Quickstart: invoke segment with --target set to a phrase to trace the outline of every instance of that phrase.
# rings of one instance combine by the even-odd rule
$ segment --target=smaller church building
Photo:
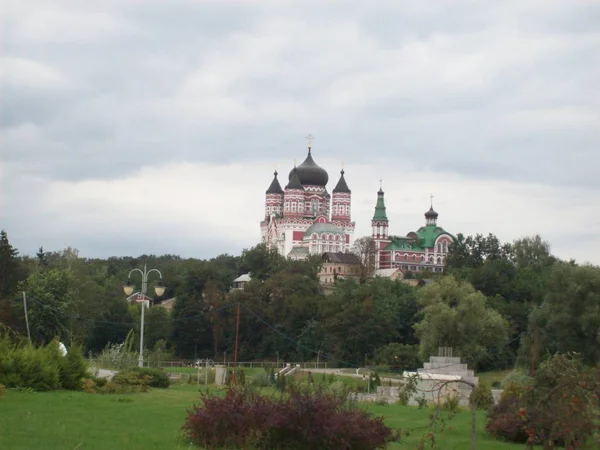
[[[375,265],[377,269],[386,269],[397,268],[404,272],[417,272],[426,270],[432,272],[443,272],[450,246],[455,240],[454,236],[449,233],[437,224],[438,214],[433,208],[433,201],[425,215],[425,225],[414,231],[409,232],[406,236],[389,235],[389,221],[387,215],[383,191],[381,187],[377,194],[377,199],[374,216],[371,222],[372,228],[372,238],[375,242],[377,249]]]

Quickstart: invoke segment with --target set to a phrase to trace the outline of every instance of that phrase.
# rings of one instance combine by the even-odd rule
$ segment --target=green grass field
[[[148,393],[120,395],[104,395],[65,391],[41,393],[8,391],[0,400],[0,449],[8,450],[38,449],[59,450],[154,449],[187,449],[194,448],[182,439],[180,432],[188,408],[198,399],[198,387],[194,385],[174,385],[168,389],[155,389]],[[404,443],[391,445],[389,449],[413,449],[420,436],[428,429],[430,410],[396,405],[368,405],[368,409],[377,415],[384,416],[388,425],[392,427],[413,430]],[[463,411],[446,424],[446,430],[435,433],[439,447],[448,450],[468,449],[470,418],[469,412]],[[478,417],[478,448],[493,450],[510,449],[523,449],[518,445],[511,445],[493,440],[483,432],[484,414],[480,413]]]

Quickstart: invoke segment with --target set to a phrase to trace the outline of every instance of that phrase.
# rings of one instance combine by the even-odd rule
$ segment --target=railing
[[[294,367],[297,365],[304,369],[325,369],[330,368],[327,362],[287,362],[280,361],[279,363],[267,361],[265,362],[258,362],[253,361],[249,362],[237,362],[237,367],[246,368],[284,368],[288,363]],[[158,366],[164,369],[182,367],[196,367],[197,360],[175,360],[173,361],[163,361]],[[215,360],[213,365],[223,365],[227,367],[234,367],[235,363],[231,361],[221,361]]]

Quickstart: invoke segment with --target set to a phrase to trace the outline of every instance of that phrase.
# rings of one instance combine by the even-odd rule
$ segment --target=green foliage
[[[108,369],[121,370],[133,367],[138,364],[138,354],[132,351],[131,350],[133,333],[131,330],[122,344],[108,344],[95,359],[95,363],[99,368]]]
[[[82,379],[88,376],[86,363],[80,351],[76,346],[65,358],[60,354],[57,344],[53,341],[45,347],[35,348],[23,342],[14,342],[6,336],[0,336],[0,383],[9,388],[27,388],[38,391],[47,391],[61,388],[68,389],[80,389]]]
[[[413,370],[421,367],[422,361],[419,355],[419,345],[410,345],[398,343],[391,343],[377,349],[375,361],[377,365],[383,365],[390,366],[391,369],[395,371],[402,372],[406,370]]]
[[[38,344],[45,344],[51,341],[54,337],[58,336],[63,340],[73,335],[75,317],[73,313],[77,311],[79,300],[75,287],[75,279],[71,271],[67,269],[50,269],[50,270],[32,273],[24,283],[23,289],[27,291],[28,296],[31,300],[28,306],[29,320],[32,325],[31,330],[31,336],[33,341]]]
[[[476,408],[483,410],[488,410],[494,403],[491,387],[484,381],[480,380],[476,387],[472,392],[470,401],[475,404]]]
[[[523,349],[523,364],[527,364],[534,344],[534,337],[538,339],[536,351],[541,355],[540,348],[552,353],[557,352],[561,353],[578,352],[587,364],[596,364],[600,359],[600,268],[592,266],[577,266],[565,263],[558,263],[553,266],[549,276],[548,288],[544,296],[544,300],[540,307],[532,313],[530,320],[529,334]]]
[[[477,291],[468,283],[457,280],[451,276],[447,276],[422,288],[419,292],[419,301],[422,308],[422,320],[414,326],[420,339],[420,354],[424,360],[437,353],[438,347],[452,347],[455,353],[475,367],[492,352],[497,352],[508,340],[508,325],[498,312],[486,306],[486,298],[482,293]]]
[[[459,413],[460,405],[460,398],[458,394],[454,394],[452,395],[447,395],[444,399],[443,403],[442,404],[442,409],[443,409],[455,415],[458,411]]]
[[[143,367],[136,367],[119,372],[114,376],[112,381],[118,384],[129,385],[146,385],[157,388],[168,388],[170,384],[168,376],[165,372],[160,369]]]
[[[82,380],[89,376],[89,370],[81,349],[81,347],[75,345],[70,347],[66,356],[62,357],[59,361],[59,370],[60,384],[64,389],[75,390],[80,390],[82,387]]]
[[[496,437],[511,440],[515,442],[525,442],[530,445],[542,445],[546,448],[554,448],[558,445],[568,448],[581,448],[588,439],[592,439],[600,425],[600,415],[598,411],[598,392],[600,392],[600,367],[591,368],[584,365],[577,355],[555,355],[546,361],[536,370],[531,384],[527,383],[523,388],[519,388],[516,382],[508,383],[500,403],[490,410],[487,427],[488,432]]]

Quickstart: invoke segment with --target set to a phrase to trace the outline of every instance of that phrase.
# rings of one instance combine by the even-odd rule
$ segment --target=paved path
[[[346,369],[312,369],[304,368],[298,370],[315,374],[321,373],[338,375],[339,376],[344,376],[362,379],[367,377],[370,372],[371,371],[365,368],[355,369],[352,371],[346,371]],[[379,379],[383,382],[399,383],[402,380],[398,378],[383,378],[383,377]]]

